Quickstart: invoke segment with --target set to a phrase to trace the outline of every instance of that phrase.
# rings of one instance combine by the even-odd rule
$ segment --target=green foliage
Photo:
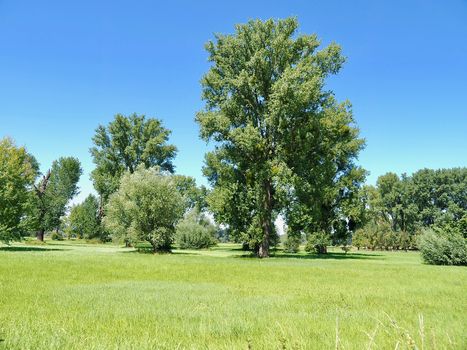
[[[415,172],[412,176],[402,175],[401,179],[395,173],[388,173],[379,177],[377,181],[377,187],[372,189],[373,195],[367,199],[369,218],[375,220],[383,220],[389,223],[393,231],[405,231],[413,233],[424,227],[452,225],[462,225],[463,218],[467,216],[467,203],[464,196],[467,191],[467,168],[453,168],[436,170],[424,169]]]
[[[436,229],[434,230],[427,230],[420,236],[418,245],[423,259],[427,264],[442,265],[467,265],[467,240],[458,230],[445,231]]]
[[[352,238],[352,245],[358,248],[367,248],[373,250],[377,249],[394,250],[402,249],[407,250],[416,248],[416,241],[417,233],[410,233],[406,231],[393,231],[387,222],[375,222],[371,221],[363,227],[359,229],[357,229]]]
[[[133,173],[127,172],[122,177],[118,191],[111,195],[106,206],[106,215],[104,219],[105,227],[118,238],[132,242],[145,241],[150,243],[154,252],[169,251],[174,240],[175,226],[182,217],[186,207],[186,201],[178,191],[173,177],[160,172],[157,168],[146,169],[141,165]]]
[[[199,213],[197,210],[191,210],[186,215],[184,219],[179,222],[176,228],[176,242],[180,249],[200,249],[209,248],[217,244],[217,241],[215,237],[216,233],[216,228],[204,215]]]
[[[60,228],[61,222],[61,217],[65,215],[68,203],[78,192],[78,183],[82,170],[78,159],[71,157],[62,157],[53,162],[51,168],[42,178],[35,187],[35,206],[33,222],[33,227],[39,232],[38,235],[39,240],[43,240],[44,232]]]
[[[306,252],[310,253],[314,252],[320,254],[326,254],[327,252],[327,246],[331,245],[332,241],[330,235],[327,233],[323,231],[319,231],[317,232],[309,235],[305,248]]]
[[[287,237],[283,243],[283,248],[284,252],[289,253],[296,253],[300,250],[299,249],[301,242],[301,237],[294,235],[290,236],[287,236]]]
[[[56,241],[60,241],[64,240],[63,234],[61,232],[53,231],[51,235],[51,239]]]
[[[93,139],[94,146],[90,151],[96,166],[91,175],[95,188],[105,203],[110,195],[118,189],[121,177],[126,170],[132,174],[141,163],[147,168],[157,166],[164,171],[173,172],[174,167],[172,162],[177,150],[175,146],[167,143],[171,131],[162,126],[162,122],[154,118],[147,118],[143,115],[134,114],[127,116],[117,114],[112,122],[105,126],[99,125],[95,132]]]
[[[106,236],[104,231],[100,224],[99,212],[99,203],[96,197],[90,194],[83,202],[72,207],[69,216],[69,233],[75,237],[88,239],[99,238],[103,241],[106,241]]]
[[[359,139],[349,103],[338,103],[331,92],[324,88],[325,79],[340,70],[344,60],[339,46],[334,43],[318,52],[320,43],[315,35],[297,35],[298,23],[293,17],[283,20],[253,21],[237,26],[234,35],[219,35],[206,46],[212,66],[202,80],[203,98],[206,102],[206,109],[198,113],[196,119],[200,126],[202,139],[216,141],[216,149],[207,154],[204,172],[214,188],[206,199],[218,222],[229,226],[233,237],[247,243],[256,250],[260,256],[268,256],[270,242],[277,239],[273,223],[279,212],[286,211],[287,223],[297,232],[324,229],[331,233],[333,220],[345,215],[354,220],[355,193],[366,173],[352,162],[363,147],[363,140]]]
[[[202,212],[207,206],[206,202],[206,198],[208,191],[204,185],[199,187],[196,185],[196,181],[193,177],[181,175],[173,175],[172,177],[178,191],[183,195],[186,200],[188,210],[194,210],[198,212]]]
[[[38,165],[34,157],[28,153],[24,147],[17,147],[12,140],[8,138],[0,139],[0,241],[7,243],[13,240],[19,240],[25,232],[25,217],[30,213],[30,197],[31,189],[38,172]]]
[[[378,178],[376,187],[366,186],[360,191],[360,197],[365,204],[364,221],[368,224],[361,230],[357,230],[353,236],[353,244],[358,247],[367,247],[371,249],[416,249],[416,237],[422,228],[433,228],[437,227],[446,232],[458,231],[467,238],[467,203],[464,196],[467,191],[467,168],[453,168],[436,170],[422,169],[409,176],[404,174],[400,177],[393,173],[388,173]]]

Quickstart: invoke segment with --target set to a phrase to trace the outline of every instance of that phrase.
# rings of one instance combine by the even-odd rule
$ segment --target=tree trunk
[[[44,233],[45,235],[44,229],[41,228],[37,233],[36,238],[37,236],[37,240],[43,242],[44,240]]]
[[[104,216],[104,202],[103,197],[101,194],[99,197],[99,201],[98,216],[99,222],[101,222]]]
[[[259,248],[258,255],[261,258],[265,258],[269,257],[269,243],[270,237],[272,230],[272,222],[271,218],[272,214],[272,203],[271,184],[269,180],[264,183],[264,200],[263,205],[262,220],[261,225],[262,223],[263,236],[262,241]]]

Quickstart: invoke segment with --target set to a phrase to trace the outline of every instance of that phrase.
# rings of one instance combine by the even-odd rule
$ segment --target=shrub
[[[208,248],[217,244],[217,241],[215,237],[216,233],[216,228],[212,223],[196,210],[193,210],[188,213],[184,219],[180,221],[176,228],[176,242],[181,249],[199,249]]]
[[[58,232],[54,231],[51,235],[51,239],[53,240],[60,241],[64,240],[64,238],[62,234]]]
[[[305,251],[311,253],[311,252],[315,252],[319,254],[326,254],[327,252],[327,246],[331,244],[331,239],[330,235],[323,231],[319,231],[319,232],[309,235],[308,241],[305,247]]]
[[[344,252],[345,254],[352,249],[352,247],[347,245],[342,246],[341,248]]]
[[[427,230],[420,236],[418,244],[422,258],[426,263],[436,265],[467,265],[467,241],[459,231],[455,230],[450,231],[434,230]]]
[[[299,236],[294,235],[292,236],[287,236],[286,240],[283,243],[284,252],[289,253],[296,253],[299,251],[299,247],[301,242],[301,240]]]

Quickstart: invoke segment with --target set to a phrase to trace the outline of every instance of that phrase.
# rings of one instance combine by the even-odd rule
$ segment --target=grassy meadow
[[[72,241],[50,242],[44,245],[15,244],[11,246],[0,246],[0,349],[416,349],[467,349],[467,269],[462,267],[431,266],[422,264],[419,254],[414,252],[352,252],[345,255],[338,249],[325,257],[301,254],[288,255],[278,251],[274,257],[262,260],[246,257],[237,245],[222,244],[207,251],[176,251],[172,254],[160,255],[145,254],[113,245],[86,244]]]

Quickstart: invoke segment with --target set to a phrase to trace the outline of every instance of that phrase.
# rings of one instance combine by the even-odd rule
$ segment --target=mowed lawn
[[[417,252],[353,252],[345,255],[338,250],[324,258],[302,254],[295,256],[278,252],[275,257],[263,260],[245,257],[237,245],[221,245],[208,251],[177,251],[169,255],[142,254],[112,245],[94,245],[66,241],[49,243],[43,246],[29,246],[22,244],[0,247],[0,349],[275,349],[402,349],[409,348],[430,349],[467,349],[467,268],[423,265]]]

